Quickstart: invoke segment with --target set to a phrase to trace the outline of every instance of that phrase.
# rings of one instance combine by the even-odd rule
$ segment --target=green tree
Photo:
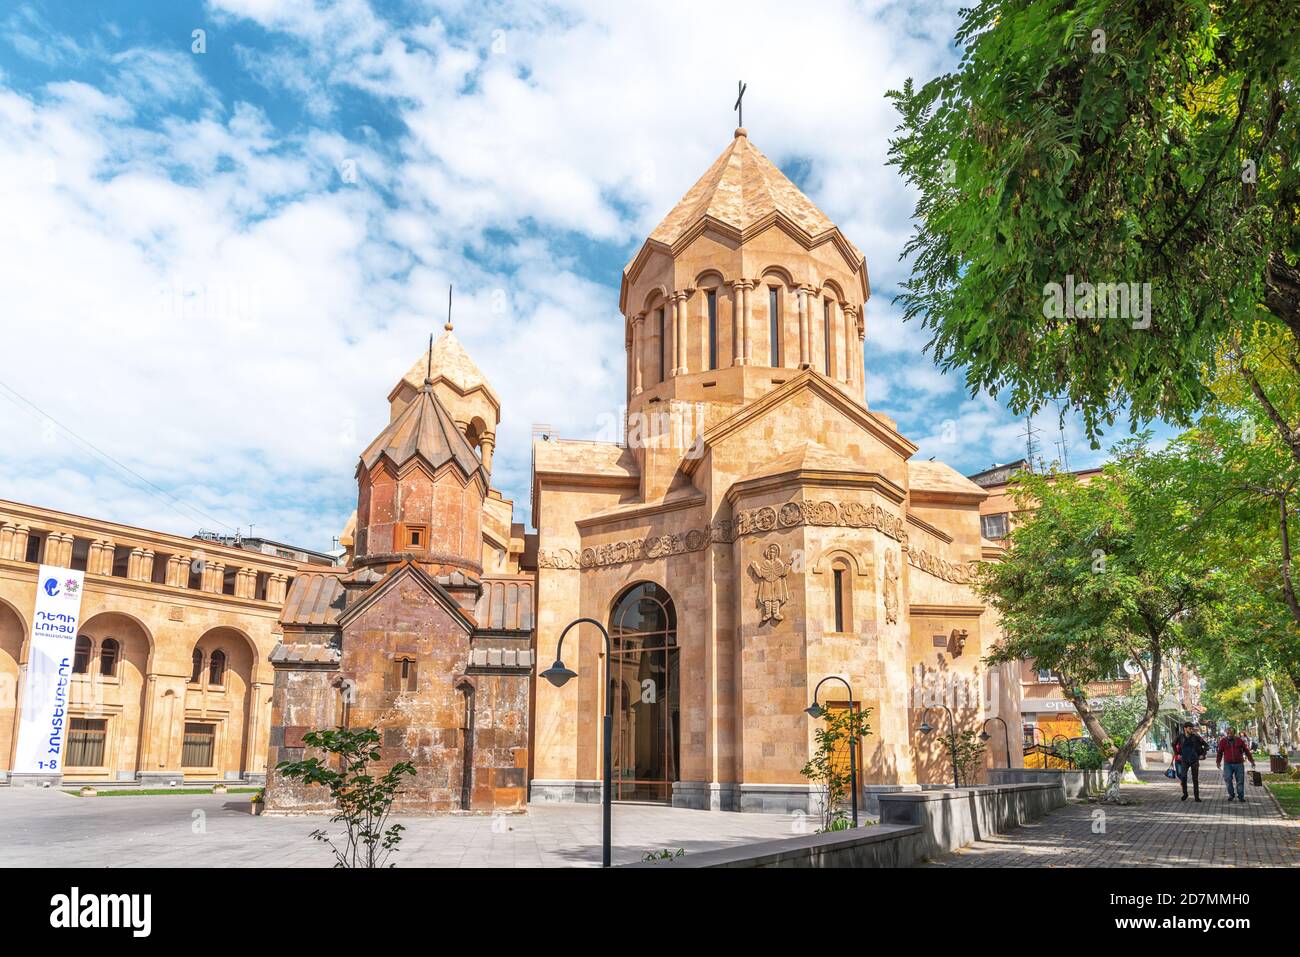
[[[1300,462],[1300,411],[1293,406],[1300,373],[1300,135],[1296,97],[1300,75],[1300,11],[1295,0],[979,0],[968,9],[956,38],[964,53],[955,72],[889,93],[902,117],[890,160],[919,192],[916,233],[904,252],[915,260],[903,294],[906,315],[933,331],[930,347],[943,370],[964,370],[972,390],[1007,391],[1014,412],[1034,411],[1055,396],[1081,408],[1091,440],[1126,407],[1134,423],[1160,415],[1185,426],[1210,397],[1216,376],[1233,375],[1256,400],[1292,458]],[[1113,316],[1129,287],[1094,288],[1101,283],[1150,283],[1146,315]],[[1092,284],[1064,315],[1055,294],[1068,278]],[[1269,367],[1259,344],[1272,347],[1277,360]]]
[[[869,708],[854,710],[839,708],[821,710],[822,724],[815,731],[816,747],[812,756],[801,769],[801,775],[822,787],[821,802],[822,824],[820,830],[839,830],[848,824],[841,804],[851,796],[851,779],[849,762],[847,758],[849,748],[857,748],[860,740],[871,733],[867,720],[871,712]]]
[[[337,770],[316,756],[297,762],[280,762],[275,771],[286,778],[327,788],[337,811],[330,821],[344,824],[344,839],[336,844],[323,829],[314,830],[310,836],[330,846],[335,858],[335,868],[382,868],[401,840],[402,824],[385,827],[395,798],[399,793],[402,776],[415,776],[416,769],[410,762],[398,762],[377,778],[370,773],[370,765],[380,760],[379,733],[375,728],[339,728],[307,732],[303,737],[305,745],[338,759]]]
[[[959,783],[963,786],[969,786],[975,784],[984,765],[985,746],[978,738],[977,732],[973,730],[964,730],[956,733],[955,748],[952,735],[944,736],[943,740],[950,760],[956,768]]]
[[[1115,800],[1125,763],[1160,711],[1164,663],[1181,645],[1184,618],[1194,609],[1218,595],[1217,574],[1199,556],[1174,549],[1170,532],[1189,521],[1186,504],[1177,494],[1177,488],[1162,472],[1163,462],[1147,450],[1144,439],[1121,444],[1101,475],[1085,482],[1072,475],[1021,475],[1013,492],[1026,517],[1012,530],[1003,560],[981,566],[975,588],[999,613],[1003,638],[986,660],[991,664],[1034,658],[1039,667],[1051,668],[1094,742],[1111,758],[1107,795]],[[1126,660],[1140,668],[1144,702],[1142,715],[1117,745],[1087,700],[1086,684],[1111,677]]]

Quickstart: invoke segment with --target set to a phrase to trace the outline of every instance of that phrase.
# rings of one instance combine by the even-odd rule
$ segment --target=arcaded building
[[[947,704],[961,729],[981,730],[987,715],[1001,713],[1015,730],[1017,686],[987,676],[981,664],[996,628],[970,587],[973,564],[1000,551],[981,536],[980,507],[987,493],[941,462],[913,460],[917,448],[865,395],[867,264],[853,243],[754,146],[743,129],[650,236],[624,270],[619,304],[625,321],[627,435],[620,445],[543,438],[534,442],[533,517],[538,533],[537,654],[545,665],[555,657],[557,636],[576,617],[606,622],[614,639],[613,660],[606,664],[601,636],[588,626],[569,634],[562,657],[579,676],[561,687],[537,681],[534,708],[532,801],[598,800],[601,779],[599,729],[607,694],[614,710],[614,797],[690,807],[769,811],[816,810],[816,799],[800,770],[813,751],[815,723],[804,713],[820,678],[841,675],[872,715],[860,762],[867,791],[947,781],[946,714],[926,707]],[[822,689],[822,704],[847,707],[844,686],[832,681]],[[1002,735],[996,724],[988,761],[1006,764]],[[940,734],[920,732],[923,714]]]
[[[15,763],[40,565],[44,564],[85,572],[79,628],[72,647],[67,692],[66,736],[58,772],[35,777],[57,783],[180,785],[186,782],[261,781],[265,773],[273,676],[269,655],[280,639],[279,613],[287,590],[303,566],[295,560],[13,502],[0,501],[0,782],[9,779]]]

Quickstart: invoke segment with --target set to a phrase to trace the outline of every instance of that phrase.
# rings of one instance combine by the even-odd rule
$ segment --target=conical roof
[[[449,461],[455,461],[467,477],[481,468],[481,462],[447,410],[434,393],[431,380],[425,379],[415,397],[362,453],[361,461],[368,470],[372,468],[386,455],[399,468],[418,455],[435,470]]]
[[[449,328],[433,345],[431,353],[424,351],[402,379],[417,389],[421,388],[427,375],[435,382],[441,378],[457,386],[462,393],[481,387],[486,391],[494,405],[499,409],[500,403],[499,398],[482,372],[474,362],[453,332]]]
[[[813,238],[836,229],[835,224],[774,164],[749,141],[744,128],[737,130],[732,142],[649,236],[650,240],[672,245],[702,218],[710,217],[742,231],[777,212]],[[859,261],[862,254],[850,243],[850,247]]]

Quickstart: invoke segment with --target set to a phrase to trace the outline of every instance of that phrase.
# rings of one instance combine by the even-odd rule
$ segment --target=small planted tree
[[[980,741],[976,732],[972,730],[964,730],[955,735],[955,743],[952,736],[945,736],[943,740],[951,761],[956,769],[959,782],[963,786],[972,786],[984,765],[985,745]]]
[[[330,846],[335,858],[335,868],[376,868],[395,865],[385,863],[401,841],[402,824],[386,826],[393,802],[400,792],[401,777],[415,775],[415,768],[410,762],[398,762],[378,778],[370,773],[370,765],[380,759],[379,732],[373,728],[340,728],[307,732],[303,738],[304,744],[338,758],[337,769],[316,756],[297,762],[281,762],[276,769],[283,777],[327,788],[337,810],[330,822],[344,824],[345,837],[337,844],[322,828],[312,832],[311,837]]]
[[[801,774],[822,789],[821,800],[822,831],[847,829],[851,824],[841,804],[850,797],[852,784],[848,749],[857,747],[862,738],[871,733],[867,720],[871,709],[852,710],[841,708],[822,710],[823,724],[815,731],[816,749],[813,755],[801,770]]]

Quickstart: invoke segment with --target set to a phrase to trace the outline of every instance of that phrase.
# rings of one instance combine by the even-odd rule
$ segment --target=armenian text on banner
[[[17,774],[59,774],[62,767],[61,756],[69,722],[68,713],[69,693],[84,581],[84,572],[41,564],[39,575],[15,761],[12,771]]]

